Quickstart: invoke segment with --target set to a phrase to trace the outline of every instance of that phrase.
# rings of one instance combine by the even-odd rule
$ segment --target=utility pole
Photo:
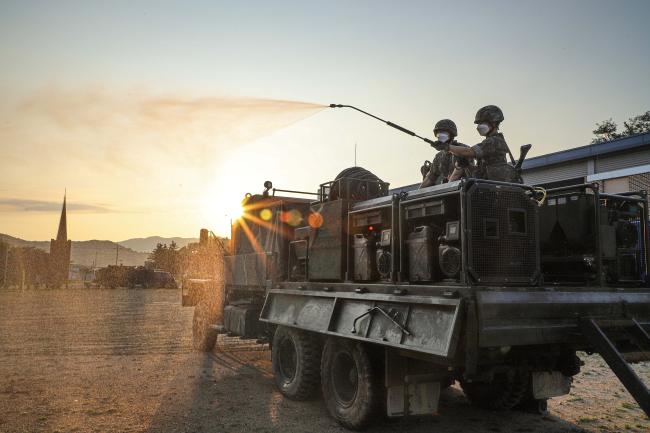
[[[116,253],[115,266],[119,265],[118,264],[119,248],[119,244],[116,244]]]
[[[357,164],[357,142],[355,142],[354,151],[354,165],[356,168]]]

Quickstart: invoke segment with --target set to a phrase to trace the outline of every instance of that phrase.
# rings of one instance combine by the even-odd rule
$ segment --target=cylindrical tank
[[[199,242],[200,246],[207,246],[209,237],[209,233],[208,229],[203,228],[201,229],[200,230],[200,235]]]

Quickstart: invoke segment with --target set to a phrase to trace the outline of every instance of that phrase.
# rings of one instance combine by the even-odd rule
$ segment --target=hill
[[[199,241],[198,238],[167,237],[152,236],[145,238],[134,238],[118,242],[120,245],[138,252],[150,252],[156,247],[158,243],[169,245],[173,240],[180,249],[190,243],[195,243]]]
[[[117,253],[118,259],[118,263],[129,266],[143,265],[148,257],[148,253],[144,252],[134,251],[133,249],[122,246],[114,242],[106,240],[91,240],[87,241],[72,241],[71,250],[71,262],[91,267],[96,259],[95,267],[103,267],[115,263]],[[28,241],[4,234],[0,234],[0,239],[12,246],[19,247],[34,247],[49,252],[50,241]]]

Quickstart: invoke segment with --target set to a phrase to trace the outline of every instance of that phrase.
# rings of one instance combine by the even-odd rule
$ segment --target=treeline
[[[0,287],[22,286],[27,287],[42,287],[46,285],[48,281],[49,269],[49,254],[43,250],[32,247],[12,247],[6,242],[0,241]]]
[[[227,239],[218,238],[213,236],[203,243],[192,243],[182,248],[178,248],[177,244],[172,241],[169,245],[160,243],[156,247],[149,255],[148,260],[145,266],[108,266],[97,271],[95,282],[98,287],[107,288],[127,287],[132,288],[138,287],[147,288],[151,287],[160,288],[177,288],[179,282],[186,278],[217,278],[222,269],[222,257],[227,244]]]
[[[623,121],[623,129],[619,133],[618,126],[611,118],[602,122],[596,124],[596,129],[592,130],[595,136],[592,140],[592,144],[595,144],[638,134],[650,132],[650,111],[646,111],[645,113],[631,117],[627,121]]]
[[[184,247],[180,248],[172,241],[169,245],[159,243],[149,256],[149,260],[153,268],[163,270],[169,272],[177,278],[181,278],[188,275],[194,278],[212,278],[219,270],[221,257],[228,247],[228,239],[214,237],[208,242],[202,245],[199,243],[191,243]]]
[[[119,281],[118,285],[122,286],[122,280],[127,282],[126,286],[141,285],[147,286],[147,281],[153,281],[157,284],[168,285],[166,280],[157,281],[162,277],[158,275],[153,275],[153,270],[161,270],[169,273],[179,280],[185,276],[193,278],[213,278],[221,268],[220,264],[222,255],[226,250],[228,243],[228,239],[212,237],[207,244],[193,243],[179,249],[175,242],[168,244],[158,244],[149,256],[149,262],[146,267],[112,266],[106,268],[101,278],[107,277],[111,281],[115,280]],[[12,247],[6,242],[0,240],[0,287],[14,287],[39,288],[47,286],[50,275],[49,253],[34,247]],[[90,267],[78,266],[79,277],[85,281],[94,272]],[[125,276],[115,277],[124,273]]]

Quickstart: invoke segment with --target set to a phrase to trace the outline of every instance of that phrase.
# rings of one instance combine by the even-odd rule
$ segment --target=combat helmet
[[[498,124],[504,120],[504,116],[502,110],[498,107],[494,105],[489,105],[483,107],[478,110],[476,114],[474,123],[476,124],[488,122],[489,123]]]
[[[441,130],[449,132],[453,137],[457,137],[457,129],[456,125],[452,120],[448,119],[442,119],[436,123],[433,130],[434,134],[438,134],[436,133]]]

